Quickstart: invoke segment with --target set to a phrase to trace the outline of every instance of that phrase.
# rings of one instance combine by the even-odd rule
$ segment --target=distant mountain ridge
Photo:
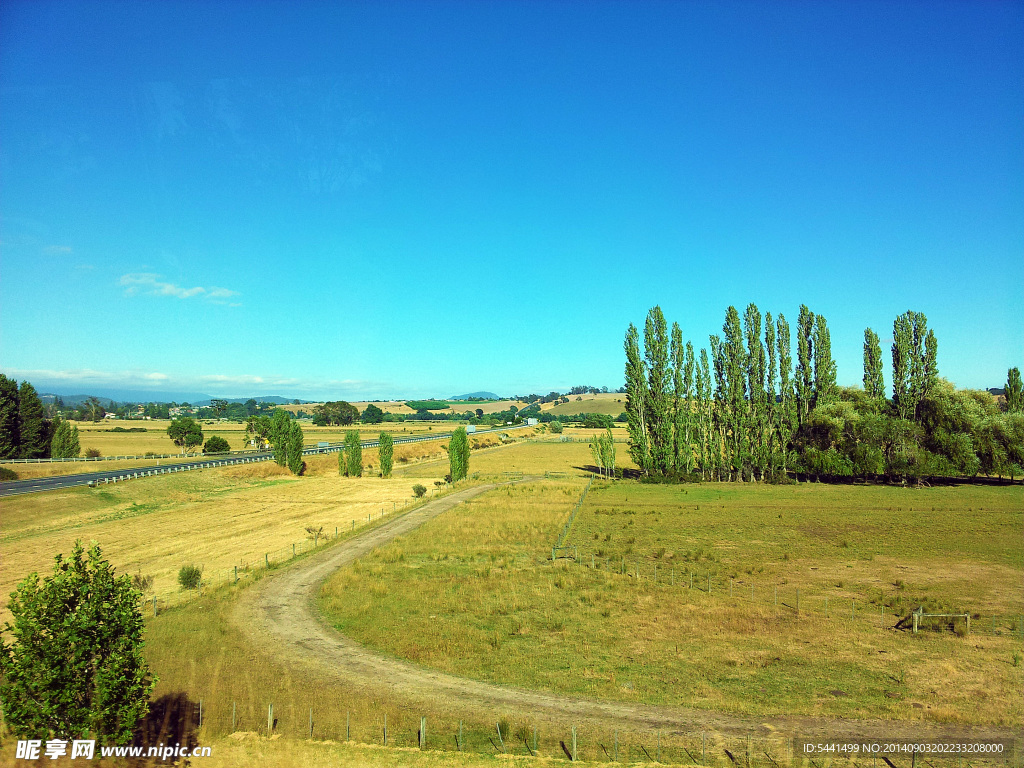
[[[453,396],[447,399],[452,400],[462,400],[479,399],[498,400],[503,399],[498,395],[488,391],[479,391],[466,394]]]
[[[251,399],[259,403],[268,403],[276,405],[290,404],[299,398],[289,398],[277,396],[228,397],[218,398],[202,393],[172,392],[154,392],[127,390],[107,390],[101,395],[77,394],[64,394],[52,392],[41,393],[40,398],[45,402],[51,402],[59,396],[66,406],[77,406],[85,402],[94,395],[106,409],[115,404],[130,403],[181,403],[186,402],[194,406],[208,406],[213,399],[223,399],[230,403],[244,403]],[[299,399],[300,405],[318,401]]]

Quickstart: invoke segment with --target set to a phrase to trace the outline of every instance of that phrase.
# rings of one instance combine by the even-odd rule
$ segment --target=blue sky
[[[890,339],[893,317],[909,309],[925,312],[938,337],[940,373],[962,387],[1002,386],[1008,366],[1024,364],[1024,4],[1004,2],[464,2],[269,2],[65,3],[8,1],[0,5],[0,371],[66,393],[120,388],[337,398],[450,395],[484,388],[504,394],[622,383],[624,330],[657,303],[698,347],[720,330],[726,306],[750,303],[795,320],[801,302],[828,318],[840,384],[859,384],[864,327]]]

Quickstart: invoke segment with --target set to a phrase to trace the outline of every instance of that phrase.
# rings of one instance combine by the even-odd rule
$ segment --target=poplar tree
[[[1019,369],[1015,367],[1008,370],[1008,374],[1004,392],[1005,392],[1007,411],[1011,413],[1019,413],[1024,411],[1024,389]]]
[[[683,463],[682,467],[687,474],[693,471],[694,462],[693,451],[695,412],[693,398],[693,391],[695,367],[693,345],[688,340],[685,347],[683,371],[683,396],[684,418],[683,422],[684,428],[682,457]]]
[[[644,342],[648,381],[647,431],[650,438],[651,470],[660,475],[664,475],[672,470],[672,424],[670,418],[669,344],[666,320],[659,306],[650,309],[645,325]]]
[[[453,434],[449,442],[448,449],[451,481],[455,482],[463,479],[467,476],[469,461],[469,446],[467,433],[464,427],[459,427]]]
[[[780,465],[778,453],[779,433],[777,421],[776,381],[777,361],[776,336],[774,320],[770,312],[766,312],[764,318],[764,346],[767,358],[765,381],[765,403],[766,409],[765,418],[769,427],[768,436],[768,452],[767,461],[769,470],[774,478]]]
[[[683,346],[681,330],[678,323],[673,323],[671,333],[672,394],[672,413],[673,429],[672,444],[673,448],[672,457],[673,468],[677,472],[689,470],[685,465],[686,435],[685,421],[686,417],[686,395],[684,387],[684,381],[685,351]]]
[[[749,303],[744,314],[744,326],[746,341],[746,366],[749,416],[747,432],[749,436],[750,452],[752,463],[752,481],[754,471],[758,471],[763,481],[769,446],[769,435],[770,427],[767,417],[767,398],[765,390],[766,367],[764,346],[761,341],[761,330],[762,318],[759,310],[754,303]]]
[[[304,438],[303,432],[300,424],[296,421],[291,421],[287,443],[287,465],[290,471],[296,475],[301,475],[305,464],[303,460]]]
[[[726,313],[726,319],[723,325],[723,347],[725,371],[727,412],[728,416],[727,429],[731,467],[737,474],[737,480],[743,480],[743,471],[749,460],[748,406],[746,384],[747,363],[739,314],[735,307],[729,306]]]
[[[797,338],[798,354],[795,382],[797,425],[802,427],[811,411],[814,388],[813,363],[813,344],[814,314],[810,312],[806,305],[801,305],[798,320]]]
[[[708,479],[709,474],[711,429],[711,395],[710,372],[707,350],[703,347],[700,352],[700,360],[696,378],[696,394],[698,418],[698,444],[699,466],[702,479]]]
[[[898,418],[903,419],[908,419],[912,416],[916,403],[912,402],[911,391],[911,360],[913,341],[910,317],[912,313],[908,312],[899,316],[894,320],[892,355],[892,367],[893,371],[892,394],[893,406]]]
[[[344,469],[344,475],[351,477],[361,477],[363,468],[362,459],[362,449],[359,432],[355,430],[348,430],[345,435],[345,445],[344,456],[345,460]]]
[[[51,444],[50,454],[52,458],[78,458],[80,451],[80,444],[77,426],[71,425],[67,420],[59,420],[55,428]]]
[[[390,478],[393,467],[393,456],[394,450],[393,439],[390,433],[386,432],[381,432],[378,442],[378,447],[379,461],[382,478]]]
[[[780,313],[777,319],[777,340],[779,375],[779,406],[777,412],[777,425],[781,455],[781,466],[783,474],[787,472],[790,440],[794,431],[796,421],[794,384],[792,378],[791,338],[790,327],[784,315]]]
[[[865,392],[870,399],[877,401],[883,400],[885,396],[883,374],[882,355],[878,335],[870,328],[866,328],[864,332],[863,360],[864,366],[864,373],[863,380]]]
[[[815,316],[813,344],[814,372],[814,382],[813,407],[823,406],[833,401],[836,396],[836,365],[831,356],[830,335],[825,318],[819,314]]]
[[[650,445],[647,429],[647,389],[645,365],[639,349],[639,335],[635,326],[631,323],[627,331],[624,345],[626,357],[625,378],[627,426],[629,437],[631,457],[645,476],[650,470]]]
[[[726,436],[730,423],[726,366],[722,341],[717,335],[710,335],[709,340],[711,351],[711,360],[714,373],[714,389],[712,413],[713,417],[713,439],[711,447],[712,472],[720,482],[723,464],[730,461],[730,456],[727,451]]]
[[[273,448],[274,459],[277,464],[283,467],[288,464],[288,442],[290,435],[291,420],[287,411],[280,409],[275,409],[271,417],[270,438]]]

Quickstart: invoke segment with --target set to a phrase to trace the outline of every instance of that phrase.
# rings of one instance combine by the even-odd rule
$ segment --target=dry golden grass
[[[569,395],[569,403],[543,403],[540,410],[556,414],[598,413],[616,416],[626,411],[626,395],[622,393],[602,393],[598,394]]]
[[[98,542],[119,572],[154,576],[155,595],[162,601],[182,599],[177,580],[178,569],[189,563],[203,566],[205,580],[224,581],[232,577],[234,566],[262,566],[267,552],[274,561],[290,556],[292,544],[307,546],[306,526],[322,527],[329,534],[366,523],[368,514],[379,518],[382,508],[397,509],[413,498],[409,479],[339,478],[336,455],[322,457],[334,467],[297,479],[272,462],[150,478],[130,483],[16,496],[4,500],[4,523],[0,541],[0,552],[4,565],[0,578],[0,594],[7,595],[23,577],[34,570],[48,576],[55,553],[68,553],[76,539]]]

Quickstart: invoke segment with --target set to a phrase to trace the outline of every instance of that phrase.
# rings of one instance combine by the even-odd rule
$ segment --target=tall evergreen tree
[[[801,305],[798,320],[797,338],[798,352],[795,381],[796,409],[798,426],[803,426],[813,406],[814,381],[813,370],[813,346],[814,314],[810,312],[806,305]]]
[[[73,426],[67,420],[58,420],[51,440],[50,457],[55,458],[78,458],[80,451],[80,446],[77,426]]]
[[[883,400],[885,396],[884,389],[882,355],[878,335],[870,328],[866,328],[864,332],[863,360],[864,364],[864,373],[863,380],[865,392],[870,399],[877,401]]]
[[[711,450],[712,474],[721,482],[723,469],[731,466],[731,455],[728,439],[728,431],[731,426],[731,415],[729,407],[727,376],[727,366],[724,346],[720,337],[712,334],[709,338],[712,366],[714,374],[713,421],[713,438]]]
[[[830,335],[825,318],[819,314],[815,316],[813,344],[814,370],[814,382],[813,407],[823,406],[833,401],[837,395],[836,380],[836,365],[831,356]]]
[[[644,362],[639,349],[639,335],[635,326],[631,323],[627,331],[624,345],[626,358],[625,377],[627,424],[631,457],[644,475],[650,472],[650,444],[647,428],[647,378]]]
[[[378,454],[382,478],[390,478],[392,473],[394,449],[393,444],[393,438],[389,432],[381,432],[378,441]]]
[[[1015,367],[1008,370],[1007,381],[1005,387],[1005,394],[1007,411],[1011,413],[1021,413],[1024,409],[1024,389],[1019,368]]]
[[[0,458],[5,459],[18,458],[20,443],[18,389],[17,382],[0,373]]]
[[[669,359],[669,344],[667,324],[660,307],[656,306],[650,310],[645,324],[644,341],[648,380],[647,430],[650,437],[651,467],[654,472],[662,475],[671,471],[673,462]]]
[[[20,458],[42,458],[47,455],[49,444],[49,438],[43,406],[34,387],[28,381],[23,381],[20,386],[18,399],[19,405],[19,452]]]
[[[933,332],[927,328],[927,319],[924,313],[909,311],[898,317],[894,323],[893,366],[893,403],[899,418],[920,421],[922,417],[920,409],[921,403],[934,389],[938,380],[937,353],[937,341]]]

